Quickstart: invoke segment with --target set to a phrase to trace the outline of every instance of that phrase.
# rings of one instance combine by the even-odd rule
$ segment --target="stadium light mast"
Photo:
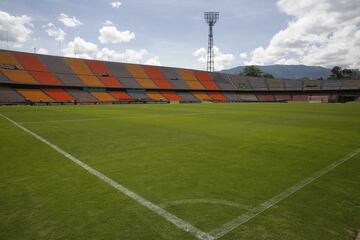
[[[204,18],[207,23],[209,26],[208,45],[207,64],[207,71],[212,72],[214,71],[214,57],[213,38],[213,26],[215,25],[219,18],[219,12],[205,12],[204,14]]]

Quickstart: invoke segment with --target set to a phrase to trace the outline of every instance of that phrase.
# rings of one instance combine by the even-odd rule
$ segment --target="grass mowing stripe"
[[[17,122],[20,124],[35,124],[63,122],[69,122],[88,121],[107,120],[113,120],[117,119],[122,120],[120,119],[125,119],[140,118],[137,116],[134,116],[130,117],[119,117],[99,118],[86,118],[80,119],[82,118],[76,119],[72,119],[54,120],[34,121]],[[142,118],[146,117],[147,118],[159,117],[174,116],[183,116],[200,115],[213,114],[213,112],[199,112],[197,113],[185,113],[181,114],[181,113],[170,114],[166,113],[167,114],[154,115],[146,116],[142,116]]]
[[[22,130],[36,138],[67,158],[98,178],[116,189],[131,198],[137,202],[142,205],[166,219],[168,221],[172,223],[179,228],[186,232],[190,233],[199,239],[203,240],[207,240],[214,239],[211,235],[202,231],[189,223],[181,219],[160,207],[138,195],[100,172],[92,168],[75,157],[40,136],[11,119],[4,115],[0,113],[0,116],[7,120]]]
[[[341,158],[324,168],[318,171],[309,177],[302,180],[296,184],[270,199],[256,207],[243,214],[229,222],[224,224],[220,227],[211,231],[210,234],[216,239],[220,238],[230,232],[236,228],[249,221],[258,215],[280,202],[308,185],[329,172],[337,167],[343,163],[349,160],[355,156],[360,153],[360,148],[357,149]]]

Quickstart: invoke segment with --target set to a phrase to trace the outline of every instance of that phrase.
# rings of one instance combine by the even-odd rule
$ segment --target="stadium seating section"
[[[334,102],[341,98],[352,99],[360,102],[360,80],[343,79],[339,80],[303,80],[271,79],[247,77],[216,72],[211,73],[204,71],[168,67],[148,66],[144,65],[61,57],[55,56],[0,50],[0,104],[40,103],[52,104],[57,103],[105,103],[158,102],[198,102],[207,101],[214,102],[301,101],[324,102]]]

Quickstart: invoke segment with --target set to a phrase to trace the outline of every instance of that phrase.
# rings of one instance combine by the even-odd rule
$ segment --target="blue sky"
[[[1,48],[6,48],[9,44],[11,49],[32,52],[34,47],[45,53],[59,55],[59,45],[61,41],[61,55],[131,62],[137,62],[162,65],[204,69],[206,54],[202,48],[206,48],[208,28],[203,19],[203,11],[220,11],[220,19],[215,28],[216,62],[217,69],[246,64],[300,64],[330,66],[335,64],[356,67],[360,64],[356,56],[333,58],[337,55],[359,50],[358,45],[360,41],[360,21],[353,10],[360,10],[358,0],[344,0],[342,4],[337,5],[333,0],[321,0],[317,1],[303,0],[225,0],[221,1],[207,0],[192,1],[188,0],[79,0],[75,1],[55,0],[1,0],[0,5],[0,34]],[[46,31],[51,28],[66,34],[63,40],[57,40]],[[343,15],[335,21],[318,25],[319,15],[325,19],[339,14]],[[352,26],[347,32],[342,32],[343,26],[330,28],[333,24]],[[61,14],[71,21],[66,26],[60,19]],[[16,22],[16,30],[7,30],[10,26],[9,22]],[[334,52],[332,45],[345,45]],[[349,37],[355,38],[355,42],[346,42]],[[315,10],[313,15],[308,13],[307,8]],[[74,19],[77,26],[69,26]],[[117,7],[113,7],[110,3],[116,3]],[[317,53],[316,57],[311,55]]]

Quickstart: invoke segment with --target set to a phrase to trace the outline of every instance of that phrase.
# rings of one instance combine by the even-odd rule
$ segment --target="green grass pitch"
[[[205,232],[210,232],[235,218],[250,211],[268,200],[360,147],[360,104],[316,104],[245,103],[241,104],[169,104],[69,106],[18,106],[0,107],[0,113],[13,120],[74,156],[83,162],[146,199]],[[45,144],[19,128],[4,118],[0,116],[0,239],[74,239],[78,240],[101,239],[197,239],[191,234],[187,233],[88,172]],[[360,226],[360,153],[218,239],[271,240],[352,240]]]

